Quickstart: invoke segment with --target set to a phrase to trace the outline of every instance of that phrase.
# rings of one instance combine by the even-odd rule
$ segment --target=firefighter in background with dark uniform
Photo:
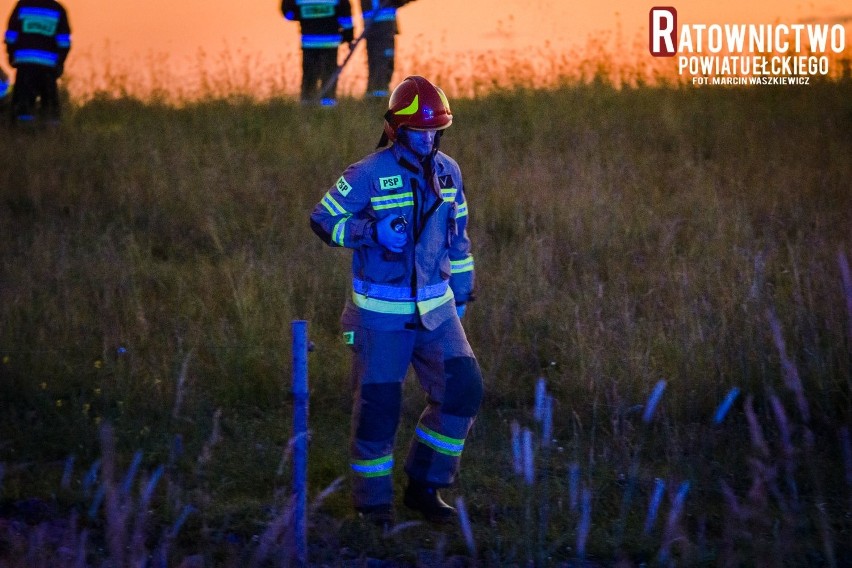
[[[0,114],[4,114],[6,110],[7,98],[10,88],[9,79],[4,70],[0,67]]]
[[[349,0],[282,0],[281,9],[286,19],[300,22],[302,61],[301,101],[306,102],[321,102],[325,104],[335,104],[336,84],[328,88],[323,101],[319,101],[319,96],[336,71],[338,47],[341,43],[351,43],[354,37],[351,4]]]
[[[379,525],[393,522],[393,478],[395,438],[400,418],[402,384],[410,364],[427,396],[427,405],[419,420],[403,467],[408,477],[403,503],[437,524],[454,521],[457,511],[442,500],[438,490],[454,483],[459,472],[460,456],[484,395],[481,372],[460,321],[468,302],[473,299],[474,267],[467,230],[468,208],[458,163],[437,148],[441,135],[453,120],[445,93],[421,76],[406,78],[391,94],[380,147],[388,145],[347,168],[311,213],[311,228],[328,245],[352,249],[352,289],[342,314],[343,334],[352,351],[353,416],[350,447],[354,506],[361,515]]]
[[[60,102],[56,80],[63,75],[65,61],[71,46],[71,31],[66,11],[62,5],[54,0],[19,0],[12,12],[5,35],[5,42],[10,65],[17,70],[11,103],[13,119],[17,123],[33,122],[37,116],[57,124],[60,116]]]
[[[361,6],[365,29],[364,36],[366,41],[368,64],[368,79],[367,96],[384,97],[388,96],[390,84],[394,70],[395,62],[395,37],[399,32],[396,16],[397,9],[413,0],[361,0]]]

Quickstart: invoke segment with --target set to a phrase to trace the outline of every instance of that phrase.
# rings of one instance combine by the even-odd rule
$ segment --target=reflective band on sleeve
[[[321,201],[323,205],[330,214],[334,216],[349,215],[349,212],[345,209],[331,196],[330,192],[327,192]]]
[[[356,475],[367,478],[386,476],[391,475],[394,463],[392,455],[382,457],[372,460],[354,460],[351,464],[351,468]]]
[[[331,237],[333,242],[341,246],[344,246],[345,232],[346,221],[350,218],[347,216],[342,219],[334,226]]]
[[[442,454],[455,457],[460,456],[464,447],[464,439],[457,439],[442,435],[418,423],[415,434],[419,441],[436,451]]]
[[[66,48],[70,47],[71,43],[71,36],[68,34],[58,34],[56,37],[56,42],[58,47],[62,48]]]
[[[466,217],[468,214],[468,210],[467,203],[464,203],[459,205],[456,216],[457,220],[459,218]]]
[[[466,259],[460,260],[455,261],[451,260],[451,273],[456,274],[471,271],[474,269],[474,262],[473,258],[470,254]]]
[[[410,206],[414,206],[413,193],[411,192],[403,192],[405,193],[394,194],[383,196],[379,196],[371,197],[371,203],[375,211]]]

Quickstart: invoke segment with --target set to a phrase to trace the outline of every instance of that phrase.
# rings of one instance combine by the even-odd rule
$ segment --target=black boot
[[[394,524],[394,514],[392,506],[388,504],[360,507],[356,508],[359,518],[376,526],[387,529]]]
[[[436,488],[415,480],[410,479],[404,494],[404,502],[405,506],[411,509],[419,511],[429,522],[437,524],[445,524],[453,522],[456,518],[456,510],[442,500],[438,491]]]

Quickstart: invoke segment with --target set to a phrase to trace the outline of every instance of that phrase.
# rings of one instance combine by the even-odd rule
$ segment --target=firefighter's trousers
[[[306,102],[318,102],[319,95],[325,89],[327,84],[334,74],[337,66],[337,58],[338,48],[303,48],[302,65],[301,101]],[[325,98],[336,99],[336,84],[326,89]]]
[[[12,96],[12,106],[13,118],[19,121],[33,120],[37,117],[51,121],[58,121],[60,116],[60,101],[57,83],[57,71],[53,68],[40,65],[22,65],[18,67]]]
[[[387,33],[380,35],[374,35],[367,38],[368,76],[367,94],[374,96],[387,96],[390,89],[390,84],[394,70],[395,62],[395,37],[392,30]]]
[[[393,503],[394,444],[401,413],[402,384],[410,364],[427,396],[427,404],[419,419],[408,452],[404,468],[410,478],[437,487],[446,487],[455,482],[465,441],[482,401],[483,387],[481,372],[458,318],[454,317],[431,331],[419,327],[398,331],[380,331],[362,328],[349,329],[353,352],[352,379],[354,394],[351,440],[351,464],[353,475],[353,498],[356,508]]]

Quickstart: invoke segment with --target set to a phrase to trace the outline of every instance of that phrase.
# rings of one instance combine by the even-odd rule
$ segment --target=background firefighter
[[[39,116],[55,124],[60,116],[60,103],[57,81],[63,74],[65,62],[71,47],[71,32],[66,10],[61,4],[53,0],[19,0],[10,16],[5,37],[5,42],[10,65],[16,69],[16,73],[11,102],[13,119],[17,123],[33,122]]]
[[[395,37],[399,32],[396,14],[398,8],[413,0],[361,0],[361,9],[365,27],[364,36],[366,41],[368,68],[367,96],[387,97],[395,65]]]
[[[333,103],[335,99],[336,85],[325,85],[328,81],[336,79],[338,45],[351,42],[354,38],[351,4],[349,0],[313,0],[309,2],[298,0],[283,0],[281,6],[282,12],[287,20],[298,21],[300,25],[302,56],[302,68],[301,101],[306,102],[323,102],[327,104]],[[325,93],[325,101],[319,101],[319,93]]]
[[[409,479],[403,502],[437,524],[454,520],[456,511],[442,500],[437,490],[455,482],[465,441],[482,401],[483,390],[481,373],[460,321],[467,302],[473,299],[474,269],[467,229],[468,212],[460,169],[455,161],[437,148],[442,133],[453,121],[445,93],[419,75],[406,78],[391,94],[380,147],[387,146],[348,167],[311,213],[311,228],[328,245],[352,248],[352,288],[341,317],[346,341],[352,349],[352,382],[354,394],[351,440],[354,506],[362,515],[379,525],[393,521],[393,492],[394,442],[400,417],[402,384],[410,364],[427,396],[427,404],[419,420],[403,467]]]

